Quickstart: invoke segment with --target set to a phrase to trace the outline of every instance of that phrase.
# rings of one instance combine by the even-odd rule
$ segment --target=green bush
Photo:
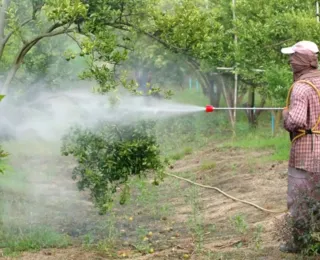
[[[129,189],[126,184],[130,176],[138,175],[139,177],[143,177],[149,172],[155,173],[154,178],[154,183],[157,184],[163,177],[164,163],[161,158],[160,154],[160,150],[156,140],[153,122],[139,121],[141,122],[129,125],[125,124],[109,125],[111,124],[101,124],[95,130],[78,127],[72,128],[68,135],[63,137],[62,154],[66,156],[73,155],[79,164],[73,169],[73,179],[78,179],[78,187],[80,190],[89,189],[93,200],[95,204],[100,210],[101,214],[106,212],[112,205],[114,194],[118,188],[122,188],[120,203],[124,204],[129,195]]]

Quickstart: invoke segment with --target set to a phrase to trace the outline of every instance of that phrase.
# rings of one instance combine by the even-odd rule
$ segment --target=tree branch
[[[120,48],[126,49],[127,50],[134,51],[134,49],[127,46],[120,44],[115,45]]]
[[[82,48],[82,47],[80,43],[79,43],[77,39],[68,33],[67,32],[67,36],[73,40],[78,46],[81,50]]]
[[[53,31],[49,32],[50,30],[49,28],[48,32],[37,36],[26,44],[24,46],[20,52],[16,60],[17,64],[21,62],[28,51],[43,38],[47,38],[63,34],[65,33],[74,32],[74,29],[70,29],[66,28],[65,29],[58,31]]]
[[[61,23],[56,23],[52,25],[47,31],[49,33],[60,27],[61,27],[66,24],[64,23],[65,24]]]
[[[142,33],[147,36],[155,40],[159,43],[163,45],[165,47],[175,52],[176,53],[180,53],[187,54],[188,49],[180,48],[176,46],[170,45],[163,40],[159,38],[151,33],[146,32],[141,30],[142,29],[135,28],[141,33]]]
[[[11,37],[14,33],[14,30],[13,30],[9,32],[4,38],[2,42],[0,41],[0,60],[3,54],[4,50],[4,49],[7,43]],[[33,20],[35,19],[31,18],[29,19],[28,19],[21,23],[19,27],[20,28],[26,25]],[[26,44],[26,43],[22,37],[21,37],[24,44]],[[1,40],[1,37],[0,39]]]
[[[16,58],[12,68],[8,75],[4,84],[2,87],[2,93],[7,94],[9,86],[11,82],[15,76],[22,63],[25,56],[31,48],[35,46],[41,39],[55,36],[60,35],[66,33],[73,32],[75,28],[69,29],[69,26],[62,30],[56,31],[47,32],[43,34],[37,36],[30,41],[22,47],[22,48],[19,52]]]
[[[9,32],[5,37],[3,41],[3,44],[6,45],[6,44],[12,35],[13,35],[14,31],[13,30]],[[31,19],[28,19],[22,23],[21,23],[19,27],[20,27],[20,28],[24,26],[33,20],[33,18],[29,18]]]
[[[171,45],[167,43],[163,40],[157,37],[156,35],[149,32],[144,31],[130,23],[126,22],[122,22],[117,24],[111,23],[106,23],[106,25],[114,28],[122,30],[127,30],[127,31],[129,30],[121,26],[125,26],[130,27],[150,38],[151,38],[164,46],[164,47],[173,51],[176,53],[180,53],[187,54],[188,49],[180,48],[176,46]]]
[[[239,80],[243,83],[250,86],[257,87],[261,86],[263,84],[259,83],[259,84],[247,79],[244,79],[244,78],[240,76]]]

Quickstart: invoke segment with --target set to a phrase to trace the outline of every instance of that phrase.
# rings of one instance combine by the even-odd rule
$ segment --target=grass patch
[[[287,133],[283,131],[274,137],[260,132],[250,132],[246,135],[242,135],[235,138],[231,141],[223,143],[221,147],[233,147],[247,149],[270,149],[274,150],[273,154],[267,157],[268,160],[281,161],[288,160],[289,156],[290,148],[291,144]]]
[[[203,171],[211,170],[216,168],[216,163],[214,162],[202,162],[201,165],[200,169]]]
[[[188,147],[183,150],[184,151],[178,152],[170,156],[170,160],[171,159],[175,161],[179,160],[183,158],[187,155],[188,155],[192,154],[193,150],[191,147]]]
[[[193,149],[190,147],[186,147],[183,151],[183,152],[185,155],[189,155],[193,153]]]
[[[44,227],[42,228],[34,228],[36,227],[23,230],[19,229],[14,230],[10,229],[5,229],[1,231],[0,240],[0,248],[3,248],[3,253],[6,255],[13,255],[25,251],[38,251],[42,249],[49,248],[64,248],[71,245],[71,241],[68,236],[60,234],[49,228]]]

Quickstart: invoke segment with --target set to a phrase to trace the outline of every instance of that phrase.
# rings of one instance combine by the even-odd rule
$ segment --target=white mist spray
[[[88,127],[94,126],[99,121],[115,122],[120,121],[120,122],[136,120],[141,118],[150,119],[156,119],[190,113],[204,111],[204,108],[195,106],[178,104],[168,100],[161,100],[151,97],[147,97],[124,95],[120,97],[119,101],[115,106],[111,105],[107,96],[92,93],[87,90],[72,90],[55,93],[55,94],[42,92],[37,99],[31,103],[14,106],[11,104],[6,104],[7,108],[2,108],[1,116],[4,123],[3,130],[10,131],[18,139],[27,139],[34,137],[49,141],[55,141],[59,140],[69,127],[76,124]]]
[[[2,222],[9,227],[13,225],[46,225],[75,236],[79,226],[83,228],[82,232],[88,232],[94,228],[94,223],[102,218],[90,202],[86,193],[78,191],[70,176],[75,163],[72,158],[59,156],[60,139],[68,130],[74,124],[82,125],[86,127],[94,127],[96,123],[103,120],[111,123],[116,122],[129,122],[143,118],[156,119],[172,116],[178,116],[183,114],[204,111],[202,107],[177,104],[171,101],[157,99],[149,97],[135,97],[128,95],[122,95],[119,102],[115,107],[111,105],[108,96],[95,94],[86,89],[79,89],[53,93],[43,92],[39,94],[35,100],[29,103],[16,105],[8,100],[0,111],[0,134],[8,133],[12,135],[13,139],[4,144],[4,148],[11,153],[10,158],[15,172],[4,175],[0,184],[0,189],[4,191],[3,203],[1,209]],[[18,203],[15,196],[19,197]]]

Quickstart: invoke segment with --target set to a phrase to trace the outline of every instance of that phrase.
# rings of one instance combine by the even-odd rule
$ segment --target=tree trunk
[[[257,124],[257,115],[256,111],[252,110],[248,110],[247,113],[248,120],[250,127],[255,128],[256,128]],[[249,98],[248,106],[251,108],[255,107],[255,89],[254,87],[250,87],[248,95],[249,95],[248,100]]]
[[[200,64],[190,58],[189,57],[186,61],[187,63],[193,70],[196,74],[198,80],[199,80],[202,87],[202,89],[205,95],[207,95],[209,89],[210,83],[208,77],[207,79],[207,75],[200,70]]]
[[[282,118],[282,112],[283,111],[280,110],[276,111],[275,116],[275,134],[277,133],[280,127],[280,123]]]
[[[221,95],[222,90],[215,84],[215,81],[211,75],[210,80],[210,85],[208,90],[208,94],[210,102],[211,105],[215,107],[219,107],[220,103]]]
[[[4,85],[2,87],[1,93],[2,95],[6,95],[8,94],[8,90],[11,82],[14,78],[17,72],[21,65],[21,64],[17,63],[19,64],[14,64],[14,65],[9,72],[6,78]]]
[[[258,119],[260,115],[264,112],[263,110],[259,110],[255,112],[255,121],[257,125],[258,123]],[[266,99],[268,99],[264,96],[262,96],[261,101],[259,107],[263,108],[264,107],[266,103]]]
[[[215,83],[215,77],[210,73],[202,72],[200,66],[200,64],[196,61],[190,58],[189,57],[186,61],[187,63],[193,70],[196,74],[198,80],[199,80],[202,87],[203,94],[209,97],[210,104],[217,107],[219,106],[222,92],[222,89],[217,87]]]
[[[225,81],[223,75],[220,74],[219,76],[222,88],[222,92],[224,97],[226,101],[227,107],[233,107],[232,104],[232,100],[230,100],[230,98],[228,94],[227,87],[226,89]],[[229,119],[231,123],[233,130],[235,129],[235,123],[232,110],[229,109],[228,111]]]

